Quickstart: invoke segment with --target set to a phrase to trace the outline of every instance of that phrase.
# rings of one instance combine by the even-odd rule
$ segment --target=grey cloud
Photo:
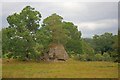
[[[88,23],[87,22],[88,26],[84,26],[82,27],[78,26],[79,29],[82,33],[83,34],[82,37],[91,37],[96,34],[102,34],[106,32],[110,32],[114,34],[117,34],[118,32],[118,25],[117,20],[106,20],[105,19],[104,24],[101,25],[101,23],[104,21],[99,21],[99,23],[93,23],[94,25],[92,26],[96,28],[95,29],[91,29],[91,27],[87,27],[91,25],[91,22],[90,24]],[[82,25],[81,24],[81,26],[82,26]]]
[[[42,16],[42,20],[43,19],[52,14],[52,13],[56,13],[60,15],[64,18],[65,21],[69,21],[74,23],[77,24],[88,23],[93,22],[93,23],[97,21],[106,20],[111,20],[116,19],[117,21],[118,15],[118,7],[117,2],[99,2],[101,3],[95,2],[81,2],[76,4],[78,4],[77,6],[73,6],[73,9],[71,6],[71,8],[63,6],[64,2],[37,2],[39,3],[33,2],[27,2],[23,3],[25,2],[18,3],[13,2],[15,3],[10,2],[12,3],[8,3],[4,2],[2,7],[3,7],[2,15],[3,27],[8,26],[8,24],[6,20],[7,16],[16,12],[18,12],[22,10],[25,6],[29,5],[33,7],[37,10],[41,12]],[[104,28],[97,29],[97,28],[94,30],[87,29],[83,29],[81,30],[83,33],[83,37],[91,37],[93,34],[102,33],[106,31],[116,33],[117,29],[117,23],[116,25],[115,23],[111,24],[111,27],[107,27],[110,26],[110,25],[106,25],[106,27],[102,26],[100,26]],[[102,22],[105,23],[107,22]]]

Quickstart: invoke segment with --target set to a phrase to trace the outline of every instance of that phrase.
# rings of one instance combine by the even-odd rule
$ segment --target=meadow
[[[29,61],[25,62],[27,61],[10,60],[9,61],[5,59],[3,59],[2,64],[2,77],[5,78],[118,78],[118,63],[111,62],[107,62],[101,61],[102,62],[97,61],[89,62],[78,61],[71,59],[70,59],[67,61],[66,62],[62,61],[58,62],[59,61],[53,62],[42,62],[44,61],[39,62]]]

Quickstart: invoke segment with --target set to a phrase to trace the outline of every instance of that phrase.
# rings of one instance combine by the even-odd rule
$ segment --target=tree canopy
[[[19,13],[14,13],[14,14],[7,17],[7,20],[9,24],[8,28],[4,29],[3,30],[3,54],[6,53],[7,50],[9,53],[8,55],[12,55],[12,57],[23,59],[28,58],[26,59],[35,57],[35,54],[33,49],[35,42],[34,34],[39,27],[39,23],[41,16],[41,14],[33,8],[29,6],[27,6]]]
[[[95,50],[102,53],[103,55],[104,52],[111,51],[112,50],[113,42],[114,44],[113,38],[113,34],[111,33],[105,33],[101,35],[95,35],[93,38],[93,39],[95,46],[94,45]]]
[[[52,36],[52,42],[55,43],[59,44],[59,43],[63,44],[65,40],[64,40],[66,36],[63,24],[62,20],[63,18],[55,13],[53,14],[45,19],[44,19],[43,23],[44,27],[46,27],[49,31]]]

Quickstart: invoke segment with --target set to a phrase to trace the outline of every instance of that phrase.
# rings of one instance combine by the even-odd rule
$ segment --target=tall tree
[[[21,12],[17,14],[18,13],[14,13],[14,14],[7,17],[7,20],[10,26],[8,27],[16,27],[17,30],[21,32],[23,31],[23,28],[25,28],[31,31],[36,31],[39,27],[39,22],[41,17],[41,13],[40,15],[39,11],[37,11],[33,8],[29,6],[26,6]]]
[[[12,51],[13,54],[14,52],[13,56],[21,59],[26,59],[27,57],[27,59],[31,57],[32,58],[36,57],[35,56],[34,47],[37,46],[33,44],[35,44],[35,36],[34,38],[35,33],[38,29],[39,27],[39,23],[41,16],[41,14],[33,8],[29,6],[27,6],[19,13],[14,13],[14,14],[7,17],[7,20],[9,24],[9,27],[7,29],[3,30],[3,34],[5,31],[6,35],[5,33],[6,38],[3,38],[3,40],[7,38],[9,39],[6,39],[10,41],[8,41],[10,45],[11,44],[13,44],[9,46],[10,50],[12,50],[8,52],[11,52]],[[3,46],[7,46],[5,45],[7,44],[3,45]],[[4,48],[3,50],[5,50]]]
[[[50,33],[52,36],[52,42],[57,44],[61,43],[59,44],[64,44],[65,39],[64,41],[64,39],[66,36],[65,32],[63,28],[62,18],[63,20],[63,18],[55,13],[53,14],[45,19],[44,18],[43,25],[43,26],[48,28],[48,31],[50,31]]]

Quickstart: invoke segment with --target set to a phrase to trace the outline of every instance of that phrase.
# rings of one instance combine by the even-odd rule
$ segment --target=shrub
[[[80,60],[83,61],[111,61],[112,59],[108,53],[105,53],[102,55],[99,53],[94,55],[86,54],[81,54],[79,57]]]
[[[73,58],[75,56],[75,52],[73,51],[67,51],[67,52],[69,56],[69,57]]]
[[[104,57],[100,54],[96,54],[94,58],[95,61],[103,61],[104,59]]]
[[[119,56],[118,52],[112,51],[114,52],[110,52],[110,53],[112,60],[112,61],[117,62],[119,61],[119,57],[117,56]]]
[[[88,54],[81,54],[79,57],[80,60],[83,61],[93,61],[93,59],[94,55]]]
[[[103,56],[103,60],[106,61],[111,61],[112,59],[108,53],[104,53]]]
[[[81,54],[80,56],[80,60],[83,61],[87,61],[87,54]]]

